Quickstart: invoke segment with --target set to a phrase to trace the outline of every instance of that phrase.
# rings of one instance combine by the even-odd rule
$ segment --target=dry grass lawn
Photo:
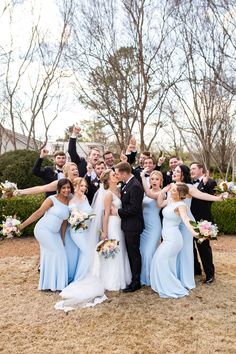
[[[224,236],[213,244],[216,269],[216,282],[208,286],[203,286],[198,280],[197,287],[189,297],[176,300],[168,299],[161,299],[149,288],[143,288],[134,294],[108,293],[109,300],[95,308],[79,309],[66,314],[63,312],[54,310],[54,304],[59,298],[57,294],[47,292],[43,293],[37,290],[38,276],[37,268],[38,262],[38,246],[33,238],[1,241],[0,246],[0,312],[0,353],[9,354],[18,353],[35,354],[112,353],[215,353],[236,353],[236,256],[236,237]]]

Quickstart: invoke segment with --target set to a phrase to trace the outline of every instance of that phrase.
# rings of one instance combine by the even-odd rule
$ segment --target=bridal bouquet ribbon
[[[231,197],[235,197],[236,195],[236,187],[233,182],[231,182],[223,181],[219,183],[215,188],[216,193],[219,194],[224,193],[228,193]]]
[[[192,221],[190,221],[190,223],[193,227],[196,232],[198,232],[198,236],[193,236],[198,239],[197,240],[198,243],[202,243],[204,240],[209,239],[215,240],[217,239],[218,229],[217,225],[205,220],[202,220],[198,222]]]
[[[15,236],[20,236],[21,234],[21,233],[17,226],[21,224],[21,221],[12,216],[6,216],[5,219],[0,226],[1,226],[2,230],[1,228],[0,234],[4,237],[9,238],[11,238]]]
[[[5,182],[1,182],[0,184],[0,188],[2,195],[3,198],[11,198],[16,190],[17,190],[17,185],[14,183],[11,182],[7,180]]]
[[[110,258],[114,258],[116,254],[120,251],[119,245],[119,241],[114,239],[108,239],[98,243],[96,251],[98,252],[98,254],[102,256],[106,259]]]
[[[73,229],[77,230],[81,229],[86,230],[88,227],[86,223],[86,221],[91,219],[95,217],[95,214],[88,214],[79,210],[75,208],[73,208],[70,213],[68,220],[69,223]]]

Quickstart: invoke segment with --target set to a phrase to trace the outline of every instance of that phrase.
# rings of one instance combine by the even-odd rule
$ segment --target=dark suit
[[[87,162],[85,159],[85,158],[79,156],[76,150],[76,138],[71,138],[69,139],[68,152],[71,158],[71,161],[75,163],[77,165],[80,177],[84,177],[86,175],[87,171]],[[135,162],[136,152],[131,152],[130,154],[126,155],[129,163],[132,164]]]
[[[201,268],[200,264],[198,260],[196,246],[197,245],[198,250],[206,277],[206,279],[211,279],[214,275],[214,270],[215,272],[213,261],[212,251],[209,240],[206,240],[200,244],[196,242],[195,238],[194,247],[194,262],[195,274],[201,274]],[[211,208],[212,202],[205,201],[193,198],[191,205],[191,211],[196,221],[207,220],[213,222],[213,218],[211,212]],[[201,180],[197,188],[202,192],[214,195],[214,189],[217,184],[213,179],[209,179],[205,186]]]
[[[35,163],[32,169],[32,173],[36,176],[42,178],[45,183],[46,184],[50,183],[58,179],[58,175],[53,166],[47,166],[43,168],[41,168],[43,160],[43,158],[38,158]],[[45,193],[46,195],[46,197],[56,194],[56,190],[55,192],[49,192]]]
[[[100,186],[100,180],[96,177],[95,179],[91,180],[91,176],[87,176],[86,174],[85,178],[88,184],[88,191],[86,195],[90,204],[92,204],[92,201],[95,194],[99,188]]]
[[[144,223],[142,207],[143,195],[143,191],[142,187],[134,176],[123,188],[121,194],[122,208],[118,209],[118,213],[121,219],[121,227],[124,232],[126,244],[132,275],[132,283],[140,283],[141,264],[140,245],[140,235],[144,228]]]

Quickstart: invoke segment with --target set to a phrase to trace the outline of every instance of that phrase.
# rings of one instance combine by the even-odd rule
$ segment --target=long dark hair
[[[61,190],[64,185],[69,184],[70,186],[71,191],[72,195],[74,192],[74,188],[72,182],[67,178],[63,178],[59,180],[57,186],[57,193],[60,193]]]
[[[190,168],[188,166],[181,164],[183,165],[179,165],[180,170],[181,168],[182,176],[182,182],[189,184],[192,184],[190,173]]]

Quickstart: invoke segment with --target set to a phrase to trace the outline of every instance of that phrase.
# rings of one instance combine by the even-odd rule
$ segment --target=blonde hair
[[[64,177],[67,178],[69,177],[70,166],[73,165],[77,168],[77,165],[75,163],[71,162],[66,162],[68,163],[64,163],[66,164],[64,165],[62,170],[63,170]]]
[[[85,178],[79,177],[75,178],[73,181],[73,185],[75,189],[79,187],[80,187],[81,183],[84,182],[85,182],[85,183],[87,187],[88,190],[88,184]]]
[[[110,175],[111,171],[113,171],[112,169],[108,169],[106,170],[102,173],[102,174],[100,178],[100,180],[103,184],[104,185],[104,189],[107,190],[109,187],[109,183]]]
[[[179,198],[182,200],[186,198],[186,197],[189,193],[189,187],[184,183],[176,183],[177,190],[179,194]]]
[[[163,174],[159,171],[155,170],[153,171],[152,171],[150,175],[150,180],[151,178],[151,177],[155,175],[156,176],[160,178],[161,180],[160,187],[164,186],[163,185]]]

